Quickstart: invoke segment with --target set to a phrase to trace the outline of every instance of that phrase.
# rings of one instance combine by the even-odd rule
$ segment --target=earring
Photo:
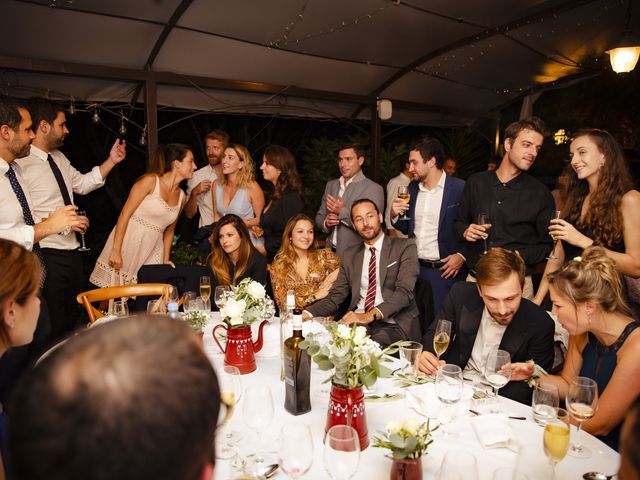
[[[11,329],[15,328],[15,324],[12,322],[7,324],[10,329]]]
[[[587,317],[588,325],[592,324],[591,323],[592,318],[592,314],[591,312],[587,312]]]

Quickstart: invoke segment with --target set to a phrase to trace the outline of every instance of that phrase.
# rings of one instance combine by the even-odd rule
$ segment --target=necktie
[[[72,204],[68,190],[63,178],[62,174],[59,168],[55,163],[50,153],[47,158],[50,167],[57,183],[64,202],[65,206]]]
[[[22,209],[25,223],[30,226],[34,225],[33,217],[25,195],[11,164],[9,164],[9,168],[5,175],[6,175]],[[40,286],[42,286],[46,275],[46,270],[43,257],[42,252],[38,243],[34,243],[33,247],[33,251],[39,259],[42,267]]]
[[[365,313],[372,309],[375,305],[376,291],[376,252],[375,247],[370,247],[370,257],[368,269],[368,285],[367,292],[365,300]]]

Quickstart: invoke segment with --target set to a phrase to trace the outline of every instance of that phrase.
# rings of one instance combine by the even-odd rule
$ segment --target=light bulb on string
[[[147,125],[145,125],[143,129],[141,137],[139,141],[139,145],[144,147],[145,145],[146,147],[147,139],[146,140],[147,133]]]
[[[76,114],[76,110],[75,106],[74,97],[72,96],[70,100],[70,105],[68,111],[68,112],[70,116],[74,116]]]
[[[99,114],[99,109],[96,104],[96,106],[94,108],[94,112],[91,119],[92,123],[97,124],[101,122],[101,120]]]

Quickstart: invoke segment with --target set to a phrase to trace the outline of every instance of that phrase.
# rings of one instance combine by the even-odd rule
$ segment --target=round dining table
[[[282,426],[289,423],[302,423],[310,426],[313,441],[314,457],[312,468],[301,478],[323,480],[330,478],[324,467],[323,454],[323,443],[329,396],[329,383],[323,383],[329,372],[322,372],[312,362],[311,375],[311,411],[303,415],[293,416],[284,409],[285,386],[280,377],[279,323],[277,317],[263,329],[264,346],[256,355],[256,371],[241,376],[242,389],[253,386],[268,386],[272,394],[274,407],[273,419],[260,440],[243,421],[243,395],[238,400],[238,405],[225,428],[241,432],[242,438],[236,446],[237,456],[228,460],[216,459],[214,479],[219,480],[247,478],[239,466],[243,457],[259,449],[277,462],[277,439]],[[495,470],[505,467],[514,467],[518,461],[517,444],[537,445],[543,450],[543,428],[533,421],[531,407],[503,397],[497,397],[498,408],[511,429],[514,439],[509,448],[483,448],[473,427],[473,415],[469,410],[480,410],[469,395],[463,395],[463,399],[457,405],[457,416],[433,433],[433,442],[422,459],[423,479],[436,479],[444,456],[447,452],[458,450],[473,454],[477,460],[478,480],[492,480]],[[392,377],[379,379],[372,389],[365,392],[365,396],[391,397],[388,401],[366,400],[366,413],[370,444],[361,454],[359,467],[354,479],[381,480],[389,478],[391,463],[389,451],[373,446],[373,437],[380,431],[384,430],[389,422],[418,417],[426,422],[430,403],[434,402],[433,383],[403,387]],[[580,442],[591,451],[591,458],[579,459],[567,455],[556,467],[556,479],[581,479],[584,472],[595,471],[611,474],[618,472],[620,458],[617,452],[588,433],[580,431]],[[221,369],[224,364],[224,355],[213,340],[212,328],[219,323],[219,313],[212,313],[210,324],[206,327],[203,339],[205,351],[215,369]],[[388,365],[393,369],[399,365],[399,360],[393,358]],[[272,479],[289,478],[281,470]],[[571,426],[571,440],[576,439],[576,428]],[[416,408],[416,403],[425,403],[425,409]],[[252,327],[256,340],[257,324]],[[434,426],[439,424],[436,419],[431,421]],[[512,419],[508,417],[524,417],[524,419]]]

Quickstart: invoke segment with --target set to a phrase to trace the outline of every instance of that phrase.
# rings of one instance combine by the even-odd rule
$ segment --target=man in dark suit
[[[424,351],[420,360],[420,370],[427,373],[434,373],[438,367],[446,362],[458,365],[463,369],[463,378],[483,382],[486,360],[489,352],[498,348],[510,353],[512,362],[524,362],[532,360],[546,370],[552,367],[554,356],[554,322],[544,310],[522,297],[525,271],[525,265],[519,253],[500,248],[493,248],[476,263],[476,283],[458,283],[452,288],[443,305],[439,318],[452,321],[451,340],[448,348],[439,361],[433,353],[433,341],[437,320],[429,327],[423,338]],[[512,381],[500,389],[500,395],[530,405],[532,391],[524,381]]]
[[[436,138],[424,137],[409,153],[410,171],[416,179],[409,184],[410,203],[405,203],[400,197],[394,200],[391,209],[391,216],[394,220],[394,227],[403,233],[416,240],[420,265],[420,278],[430,284],[432,295],[431,307],[426,313],[428,320],[425,324],[429,325],[440,310],[442,303],[455,282],[462,280],[466,277],[465,258],[460,254],[461,244],[457,239],[454,224],[464,188],[464,181],[448,175],[442,170],[446,158],[443,145]],[[406,212],[407,219],[395,217]]]
[[[398,340],[410,340],[419,341],[420,337],[417,308],[413,292],[418,272],[417,254],[415,244],[412,240],[391,237],[384,235],[381,228],[383,217],[375,203],[368,199],[362,199],[355,202],[351,209],[351,216],[354,228],[364,242],[346,251],[342,260],[338,277],[330,291],[328,296],[310,306],[305,312],[305,317],[335,315],[344,301],[351,296],[348,312],[339,322],[346,324],[359,324],[366,325],[369,336],[384,347]]]
[[[355,201],[366,198],[374,202],[380,212],[384,209],[384,191],[382,187],[365,176],[361,169],[365,159],[364,149],[358,145],[343,147],[338,153],[341,177],[327,182],[321,205],[316,215],[315,221],[318,228],[327,234],[327,245],[343,259],[346,250],[361,243],[361,239],[355,230],[350,217],[351,208]]]

